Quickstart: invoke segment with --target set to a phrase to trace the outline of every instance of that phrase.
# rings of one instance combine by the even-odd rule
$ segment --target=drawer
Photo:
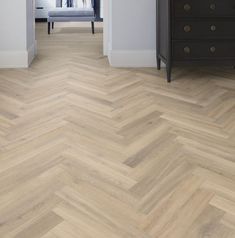
[[[179,42],[175,41],[173,43],[172,55],[173,53],[173,59],[178,61],[185,60],[190,60],[211,59],[209,60],[218,59],[229,59],[234,58],[235,60],[235,42],[233,41],[177,41]]]
[[[48,11],[56,7],[56,1],[54,0],[36,0],[35,5],[36,10],[35,13],[35,18],[47,18],[48,16]]]
[[[48,17],[48,13],[49,9],[45,8],[39,8],[38,9],[37,8],[35,12],[35,16],[36,20],[38,18],[47,18]]]
[[[37,0],[35,1],[35,5],[36,9],[38,7],[50,8],[48,9],[52,8],[55,8],[56,6],[56,1],[54,0]]]
[[[175,21],[173,35],[174,33],[174,39],[212,39],[210,38],[217,39],[235,39],[235,18],[234,21],[225,21],[227,20],[221,21],[216,20],[200,21],[194,21],[186,20],[186,19],[182,21]]]
[[[235,17],[235,0],[175,0],[177,1],[173,1],[173,10],[176,17],[213,17],[217,16],[230,17]]]

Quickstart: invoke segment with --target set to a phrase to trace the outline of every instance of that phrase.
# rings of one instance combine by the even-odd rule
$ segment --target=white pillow
[[[62,0],[62,8],[67,8],[67,0]]]
[[[74,7],[79,8],[91,8],[92,7],[91,0],[84,0],[84,2],[83,4],[83,0],[74,0]]]

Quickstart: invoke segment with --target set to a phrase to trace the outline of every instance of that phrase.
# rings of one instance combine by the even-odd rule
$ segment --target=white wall
[[[156,46],[156,0],[110,0],[110,5],[109,14],[111,19],[109,19],[109,23],[111,26],[109,29],[109,45],[108,54],[110,63],[112,66],[123,67],[156,67],[156,52],[155,54]]]
[[[10,0],[6,1],[4,0],[0,0],[0,64],[0,68],[7,68],[28,67],[34,57],[36,48],[35,44],[34,5],[34,0]]]
[[[103,18],[104,12],[104,1],[102,0],[100,0],[100,17]]]
[[[111,13],[109,7],[110,9],[110,0],[104,0],[102,1],[103,15],[103,52],[105,56],[107,56],[109,51],[109,36],[110,32],[109,28],[111,24],[110,23],[111,19],[110,14]]]

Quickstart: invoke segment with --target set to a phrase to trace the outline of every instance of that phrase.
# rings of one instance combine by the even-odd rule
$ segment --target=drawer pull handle
[[[216,27],[217,26],[213,25],[210,27],[211,31],[214,31],[212,32],[216,31]]]
[[[185,27],[184,25],[184,32],[186,32],[187,33],[191,31],[191,26],[190,25],[186,25]]]
[[[184,46],[184,51],[186,54],[190,54],[191,50],[190,47],[186,46],[185,48]]]
[[[211,48],[210,46],[210,51],[211,53],[215,53],[216,49],[213,45]]]
[[[184,10],[187,12],[189,12],[191,9],[191,5],[189,4],[185,4],[184,6]]]
[[[216,11],[216,4],[212,3],[211,5],[210,3],[210,9],[214,11],[215,9]]]

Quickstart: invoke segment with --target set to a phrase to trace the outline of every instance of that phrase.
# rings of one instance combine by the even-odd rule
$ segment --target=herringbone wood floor
[[[235,70],[219,68],[213,69],[176,69],[173,74],[175,81],[170,84],[166,83],[164,70],[159,72],[155,69],[117,69],[109,67],[107,60],[102,54],[102,36],[100,28],[96,35],[92,37],[89,27],[79,28],[56,28],[52,36],[46,36],[46,24],[37,24],[38,56],[29,69],[7,70],[0,70],[0,238],[183,238],[235,238]]]

